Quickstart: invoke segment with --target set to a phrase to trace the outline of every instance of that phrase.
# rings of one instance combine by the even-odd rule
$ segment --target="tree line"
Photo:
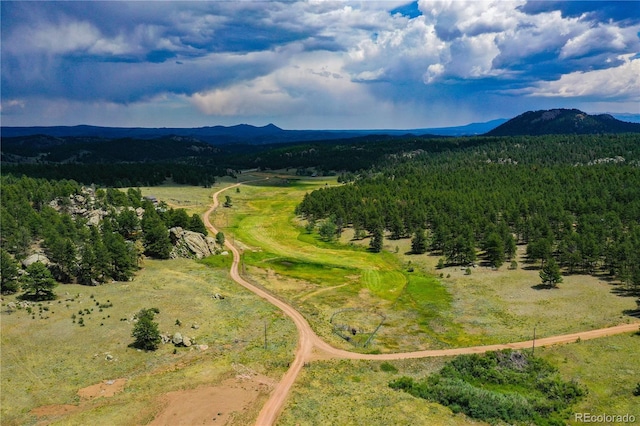
[[[126,192],[115,189],[96,189],[88,195],[86,189],[73,180],[54,181],[9,175],[2,177],[0,238],[2,257],[2,293],[18,291],[20,284],[17,270],[18,262],[26,257],[37,247],[44,252],[51,263],[48,268],[55,280],[64,283],[75,282],[88,285],[95,285],[112,280],[126,281],[131,279],[138,268],[142,254],[157,258],[168,258],[173,247],[169,237],[168,228],[179,226],[185,229],[206,234],[206,229],[199,215],[189,216],[184,209],[171,209],[143,197],[139,189],[129,188]],[[103,218],[90,226],[88,218],[82,215],[72,214],[73,202],[81,198],[89,208],[103,212]]]
[[[410,156],[397,156],[357,177],[345,175],[345,185],[317,190],[306,195],[295,211],[312,221],[323,220],[335,224],[339,228],[353,226],[356,237],[372,236],[372,251],[379,251],[381,235],[391,239],[412,238],[412,249],[416,254],[428,251],[443,257],[447,264],[468,265],[480,259],[497,268],[514,257],[517,244],[526,244],[528,259],[543,266],[550,258],[568,273],[605,273],[625,283],[640,288],[640,168],[637,162],[640,152],[639,139],[626,136],[589,137],[579,146],[575,137],[554,136],[523,139],[503,138],[485,146],[474,146],[457,151],[435,155],[423,152]],[[624,147],[623,156],[615,156],[611,146]]]

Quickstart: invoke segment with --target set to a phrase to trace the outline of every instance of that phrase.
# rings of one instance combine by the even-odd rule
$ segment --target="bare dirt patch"
[[[111,397],[116,394],[122,391],[126,383],[126,379],[121,378],[114,380],[105,380],[102,382],[79,390],[77,394],[83,399],[89,400],[101,397]]]
[[[245,376],[227,379],[217,386],[200,387],[195,389],[170,392],[161,397],[163,409],[148,426],[206,425],[225,425],[235,413],[239,413],[248,409],[258,398],[262,394],[269,393],[276,384],[273,380],[265,376],[256,375],[249,378]]]
[[[46,421],[41,424],[48,424],[48,420],[59,417],[63,417],[81,409],[84,403],[100,397],[111,397],[123,390],[127,380],[123,378],[112,380],[104,380],[103,382],[81,389],[77,393],[82,401],[80,405],[64,404],[40,406],[30,411],[30,414],[38,417],[41,422]]]
[[[32,410],[31,410],[30,414],[37,416],[39,418],[45,417],[48,418],[64,416],[78,409],[78,406],[69,404],[63,405],[50,405],[38,407]]]

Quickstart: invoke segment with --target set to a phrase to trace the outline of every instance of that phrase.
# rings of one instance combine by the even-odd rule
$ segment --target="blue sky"
[[[87,124],[109,126],[171,127],[272,123],[288,129],[414,128],[448,126],[515,116],[525,111],[558,107],[578,108],[590,113],[640,114],[640,1],[366,1],[358,2],[309,0],[304,2],[246,1],[182,2],[83,2],[1,2],[1,117],[3,126]]]

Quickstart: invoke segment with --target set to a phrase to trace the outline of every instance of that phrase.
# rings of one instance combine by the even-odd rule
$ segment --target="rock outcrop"
[[[195,258],[200,259],[211,255],[219,253],[219,248],[214,238],[206,236],[200,233],[186,230],[180,227],[175,227],[170,229],[170,238],[175,247],[170,256],[174,258],[178,257]]]
[[[49,265],[51,263],[50,261],[44,254],[40,253],[36,253],[29,256],[22,261],[22,264],[24,268],[26,268],[32,264],[37,262],[41,262],[45,265]]]

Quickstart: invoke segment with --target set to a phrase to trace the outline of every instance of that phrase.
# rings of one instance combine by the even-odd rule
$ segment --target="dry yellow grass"
[[[143,269],[133,282],[107,284],[96,287],[61,285],[56,290],[60,302],[44,303],[46,319],[41,319],[36,307],[34,320],[24,309],[7,315],[6,306],[14,297],[4,298],[2,318],[2,425],[32,425],[36,419],[29,411],[43,405],[78,403],[77,390],[109,379],[128,378],[125,392],[109,399],[99,398],[64,420],[60,424],[144,424],[158,411],[157,396],[171,390],[192,388],[205,383],[214,384],[229,376],[232,363],[243,363],[258,372],[278,378],[289,362],[296,344],[295,327],[279,311],[254,295],[230,282],[226,271],[213,269],[190,260],[146,261]],[[172,334],[178,331],[196,339],[197,343],[209,345],[205,352],[192,348],[178,348],[176,355],[172,344],[163,345],[155,352],[141,352],[127,346],[131,343],[132,317],[140,308],[158,307],[161,313],[156,316],[161,331]],[[263,326],[268,325],[269,345],[267,351],[263,347]],[[96,302],[114,304],[100,313]],[[212,297],[216,292],[227,296],[223,301]],[[92,313],[79,316],[80,309],[93,309]],[[85,326],[78,326],[78,318],[83,318]],[[190,328],[192,324],[199,324],[197,329]],[[76,314],[76,324],[70,317]],[[175,325],[178,318],[183,326]],[[106,360],[107,353],[114,359]]]

